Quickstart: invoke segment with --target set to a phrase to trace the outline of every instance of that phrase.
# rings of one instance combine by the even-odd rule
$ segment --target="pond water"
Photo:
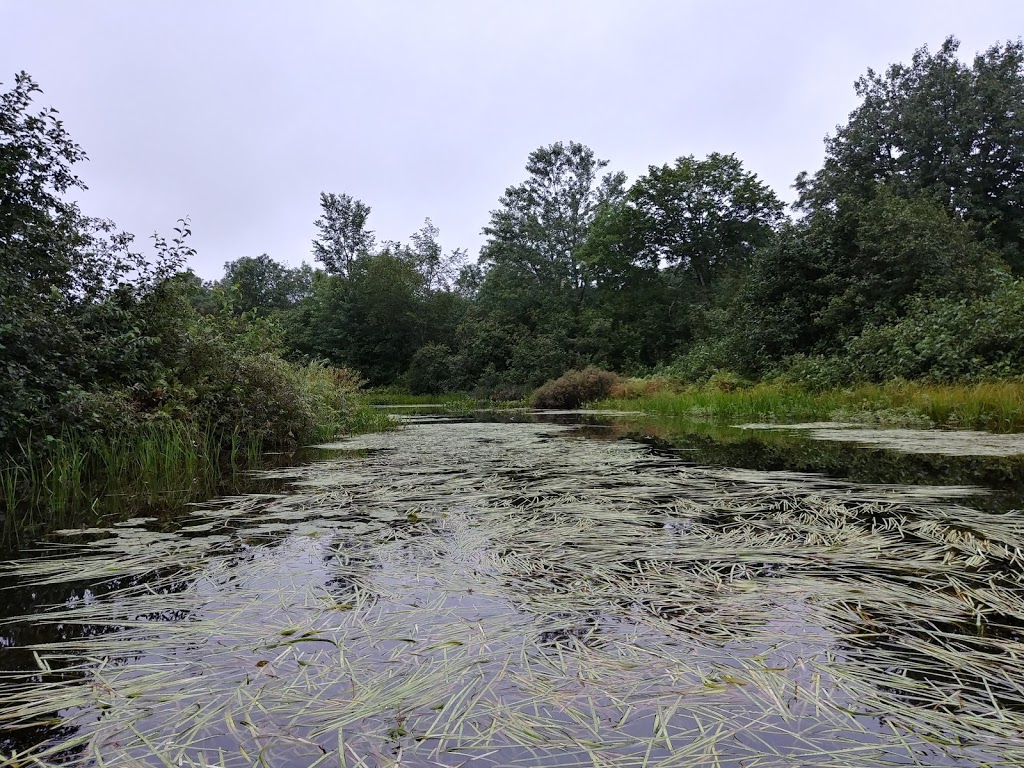
[[[264,472],[265,492],[219,498],[158,520],[137,517],[55,531],[7,559],[0,576],[0,765],[179,766],[889,766],[1018,766],[1024,763],[1024,518],[1020,514],[1024,468],[1021,455],[927,453],[899,448],[922,440],[832,439],[809,430],[737,430],[627,416],[490,413],[468,416],[406,415],[401,429],[327,445],[316,462]]]

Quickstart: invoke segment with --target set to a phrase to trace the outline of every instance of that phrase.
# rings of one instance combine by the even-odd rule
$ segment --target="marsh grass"
[[[866,384],[844,389],[818,392],[787,384],[771,383],[723,388],[715,386],[689,387],[673,392],[664,390],[664,380],[659,380],[654,394],[644,394],[644,388],[637,383],[619,393],[628,396],[599,401],[593,405],[598,408],[636,410],[676,417],[719,422],[746,422],[852,421],[890,426],[918,427],[927,426],[982,429],[998,432],[1024,431],[1024,382],[999,382],[968,385],[939,385],[905,382],[896,382],[882,385]]]
[[[47,521],[60,521],[82,511],[100,511],[109,507],[135,504],[141,506],[175,506],[215,491],[223,474],[241,471],[256,464],[263,447],[258,441],[246,441],[237,434],[224,438],[211,429],[181,422],[168,422],[140,426],[127,433],[90,436],[68,431],[59,439],[47,441],[42,449],[29,442],[22,445],[20,455],[10,456],[0,474],[0,482],[5,506],[4,527],[7,538],[16,537],[20,529]]]
[[[0,748],[0,763],[34,765],[200,766],[305,765],[390,766],[805,766],[863,768],[886,765],[1011,767],[1024,763],[1024,645],[1024,527],[1017,515],[984,513],[968,506],[977,489],[855,485],[806,475],[688,467],[630,442],[585,440],[556,425],[447,422],[349,440],[346,458],[269,473],[296,483],[290,493],[230,498],[204,506],[176,535],[127,526],[8,565],[5,576],[37,594],[38,605],[0,626],[23,669],[1,678],[0,730],[26,735]],[[50,722],[54,732],[19,730]]]
[[[72,517],[134,507],[154,510],[179,508],[184,504],[205,498],[234,483],[236,477],[261,467],[266,445],[235,430],[226,435],[209,425],[170,420],[145,424],[126,432],[87,435],[71,430],[39,447],[30,440],[20,445],[20,454],[9,456],[0,470],[0,502],[4,503],[2,519],[3,540],[8,544],[16,543],[28,526],[69,524]],[[344,414],[344,419],[323,422],[308,438],[311,442],[323,442],[344,434],[360,434],[394,429],[398,423],[385,413],[358,400]]]
[[[455,393],[416,395],[404,392],[374,391],[370,390],[364,396],[365,402],[370,405],[387,406],[392,405],[439,405],[447,403],[464,403],[468,405],[474,405],[479,402],[464,393]]]

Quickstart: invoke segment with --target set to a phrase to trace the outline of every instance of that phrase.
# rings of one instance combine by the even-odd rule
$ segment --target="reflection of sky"
[[[403,765],[555,765],[720,764],[868,766],[913,763],[911,750],[929,765],[975,765],[984,755],[968,746],[954,758],[928,740],[944,728],[977,728],[978,702],[964,695],[960,710],[931,708],[915,678],[901,685],[896,661],[909,660],[914,630],[948,616],[970,617],[956,596],[931,594],[949,572],[969,591],[978,581],[960,563],[912,556],[957,550],[940,532],[951,523],[989,535],[991,568],[977,579],[995,578],[1001,547],[1022,539],[1015,522],[926,497],[925,489],[873,488],[788,474],[716,470],[675,463],[634,443],[567,439],[563,426],[429,422],[349,443],[368,451],[289,471],[298,481],[293,493],[231,500],[200,510],[178,535],[125,527],[89,547],[81,572],[123,569],[140,583],[59,609],[59,621],[116,625],[116,631],[62,642],[42,652],[44,658],[89,659],[85,683],[61,689],[67,712],[105,757],[123,752],[154,766],[153,750],[187,761],[249,766],[260,749],[273,766],[305,766],[340,749],[383,766],[401,756]],[[70,577],[66,558],[26,560],[20,570],[58,585]],[[995,664],[1011,680],[1020,672],[1012,658],[995,659],[985,641],[971,636],[976,652],[962,665]],[[886,521],[898,519],[917,536],[911,544]],[[997,751],[1010,749],[990,732],[978,731]],[[992,675],[993,696],[1007,697],[1009,689]],[[889,632],[884,648],[872,640],[882,626]],[[169,595],[166,586],[187,577],[187,586]]]
[[[954,456],[979,456],[1002,457],[1024,455],[1024,436],[1017,434],[1002,434],[964,430],[865,428],[849,424],[821,422],[823,423],[786,425],[772,424],[745,424],[741,428],[749,429],[802,430],[813,440],[854,443],[909,453]]]

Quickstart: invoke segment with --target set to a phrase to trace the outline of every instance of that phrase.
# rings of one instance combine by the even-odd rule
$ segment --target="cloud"
[[[937,46],[948,33],[962,38],[965,57],[1024,28],[1024,6],[1017,2],[870,2],[837,5],[814,2],[538,2],[248,2],[158,4],[110,1],[103,3],[19,3],[4,13],[9,34],[0,57],[0,79],[9,84],[15,71],[26,69],[44,88],[43,104],[56,106],[91,160],[81,173],[91,190],[82,197],[86,212],[111,218],[142,238],[188,214],[193,221],[197,272],[215,278],[226,260],[263,253],[293,264],[309,259],[320,191],[347,192],[372,205],[371,227],[383,238],[407,238],[428,215],[439,225],[444,246],[479,250],[482,227],[504,188],[521,180],[527,152],[557,140],[581,140],[632,177],[683,154],[733,152],[786,198],[794,175],[821,163],[823,138],[856,104],[851,83],[867,69],[907,59],[919,45]]]

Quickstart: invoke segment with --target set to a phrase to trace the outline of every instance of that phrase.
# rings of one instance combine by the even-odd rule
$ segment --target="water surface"
[[[764,437],[593,415],[536,421],[524,413],[475,417],[411,417],[400,431],[342,441],[321,461],[266,474],[276,491],[210,501],[169,522],[138,519],[55,532],[6,566],[0,644],[0,764],[30,764],[12,752],[33,754],[36,765],[411,766],[1010,766],[1024,763],[1024,647],[1021,643],[1023,524],[1014,507],[1021,479],[1014,458],[905,456],[843,444],[844,464],[822,444],[791,436]],[[930,475],[935,460],[954,471]]]

